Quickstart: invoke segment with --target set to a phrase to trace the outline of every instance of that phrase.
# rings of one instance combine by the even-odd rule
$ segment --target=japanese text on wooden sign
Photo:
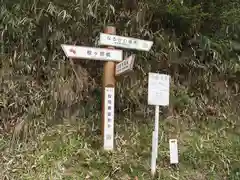
[[[170,77],[169,75],[154,73],[149,73],[148,88],[148,104],[151,105],[158,105],[165,106],[169,105],[169,97],[170,81]]]
[[[99,45],[104,45],[120,47],[121,48],[134,49],[142,51],[149,51],[151,48],[153,44],[153,42],[151,41],[144,40],[133,38],[120,36],[107,34],[103,33],[100,33],[100,36]]]
[[[114,99],[115,89],[111,87],[105,87],[105,101],[104,121],[104,149],[111,150],[113,149],[114,143]]]
[[[123,53],[122,50],[111,49],[105,48],[95,48],[83,46],[76,46],[68,45],[62,44],[64,45],[61,45],[63,50],[68,58],[79,58],[97,60],[110,61],[114,61],[118,62],[122,61],[123,57]]]
[[[126,59],[116,65],[115,74],[116,75],[118,75],[131,71],[133,68],[135,57],[135,55],[132,55],[130,56]]]

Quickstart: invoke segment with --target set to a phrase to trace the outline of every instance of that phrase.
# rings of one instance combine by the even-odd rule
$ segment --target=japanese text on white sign
[[[105,103],[104,110],[104,149],[108,150],[112,150],[114,145],[114,98],[115,90],[114,88],[106,87],[105,88],[105,94],[104,105]]]
[[[144,40],[133,38],[120,36],[107,34],[101,33],[100,32],[100,36],[99,45],[106,45],[119,47],[121,48],[134,49],[142,51],[149,51],[151,48],[153,44],[153,42],[151,41]]]
[[[148,104],[151,105],[158,105],[165,106],[169,105],[169,97],[170,81],[170,77],[169,75],[154,73],[149,73],[148,86]]]
[[[131,71],[133,68],[134,61],[135,57],[135,55],[132,55],[130,56],[126,59],[116,65],[115,74],[118,75]]]
[[[118,62],[122,61],[123,57],[123,53],[122,50],[111,49],[103,48],[95,48],[83,46],[82,46],[63,45],[62,44],[62,48],[65,53],[67,57],[72,58],[79,58],[97,60],[110,61],[114,61]]]

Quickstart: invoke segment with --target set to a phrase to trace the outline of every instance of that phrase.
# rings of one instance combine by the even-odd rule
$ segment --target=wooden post
[[[105,125],[107,122],[106,123],[105,111],[106,111],[105,106],[106,101],[105,100],[105,89],[108,88],[114,88],[114,89],[115,91],[115,66],[115,62],[108,61],[104,63],[103,81],[102,98],[102,113],[101,128],[103,139],[104,140],[105,140],[104,137]],[[113,26],[109,26],[104,29],[104,33],[114,35],[116,35],[116,28]],[[114,47],[108,47],[106,48],[114,49]],[[114,93],[116,92],[114,91]],[[114,113],[114,110],[113,111]],[[114,117],[113,118],[114,120]]]

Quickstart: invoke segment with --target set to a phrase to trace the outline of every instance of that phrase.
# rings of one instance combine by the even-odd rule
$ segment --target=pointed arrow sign
[[[135,59],[135,55],[132,55],[130,56],[126,59],[116,65],[115,74],[116,76],[127,73],[128,72],[132,70],[133,68],[134,61]]]
[[[149,51],[151,48],[153,44],[153,41],[150,41],[144,40],[128,37],[119,36],[115,35],[111,35],[103,33],[100,33],[100,36],[99,45],[105,45],[112,46],[129,49],[135,49],[141,51]]]
[[[112,61],[120,62],[123,58],[123,54],[122,50],[111,49],[105,48],[96,48],[83,46],[79,46],[67,45],[63,44],[61,46],[65,54],[68,58],[78,58],[95,60]]]

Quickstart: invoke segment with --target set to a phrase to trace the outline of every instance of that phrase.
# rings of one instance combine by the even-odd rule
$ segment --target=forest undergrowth
[[[240,4],[238,0],[225,1],[177,1],[139,0],[131,5],[121,1],[83,0],[54,0],[50,1],[38,0],[1,0],[0,21],[0,48],[1,53],[0,70],[0,179],[6,180],[49,179],[80,179],[108,179],[125,180],[129,179],[204,180],[240,180],[240,93],[239,89],[240,75]],[[124,51],[127,55],[136,54],[134,71],[127,75],[117,78],[116,86],[115,117],[115,148],[113,152],[102,151],[101,124],[101,102],[103,62],[86,60],[68,60],[61,49],[61,44],[73,44],[97,47],[98,35],[108,25],[115,25],[118,35],[134,37],[153,41],[154,45],[149,52]],[[165,73],[171,75],[170,104],[168,108],[162,108],[160,118],[159,147],[156,178],[150,176],[151,143],[154,120],[154,107],[147,105],[147,81],[149,72]],[[170,166],[168,142],[169,138],[177,138],[179,142],[179,164],[175,167]]]

